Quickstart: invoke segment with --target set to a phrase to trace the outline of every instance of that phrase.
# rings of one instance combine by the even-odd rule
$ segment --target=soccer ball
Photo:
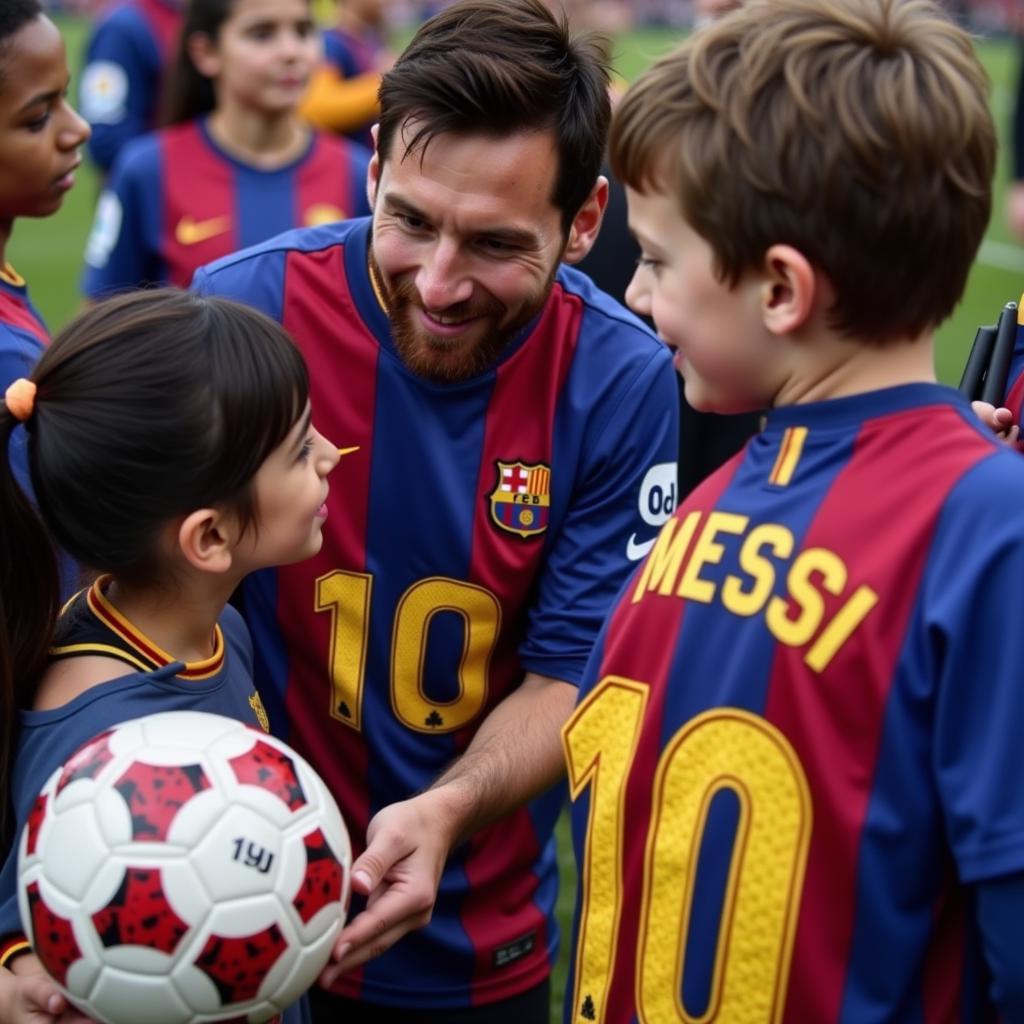
[[[262,1022],[275,1017],[309,988],[326,963],[348,906],[351,853],[348,836],[335,802],[311,767],[284,743],[232,719],[199,712],[165,712],[120,724],[89,741],[45,782],[18,841],[18,900],[24,930],[48,973],[82,1012],[107,1024],[198,1024],[215,1021]]]

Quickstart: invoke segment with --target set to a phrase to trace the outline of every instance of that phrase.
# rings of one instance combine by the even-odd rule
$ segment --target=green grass
[[[29,281],[34,299],[53,331],[60,328],[80,305],[78,285],[85,242],[98,189],[98,179],[90,167],[83,165],[77,184],[57,216],[44,220],[18,222],[8,252],[8,258]],[[992,219],[984,246],[972,272],[965,297],[950,320],[940,329],[937,341],[937,368],[941,379],[956,384],[977,325],[994,322],[1001,305],[1020,296],[1024,279],[1024,251],[1011,243],[1003,223],[1003,194],[1007,173],[1004,147],[997,175]],[[1008,131],[1017,49],[1011,41],[983,41],[978,47],[993,82],[993,112],[1001,134]],[[565,815],[558,826],[559,858],[563,878],[558,911],[563,927],[563,943],[559,964],[553,979],[552,1019],[559,1019],[568,955],[568,928],[574,895],[573,866]],[[676,41],[678,35],[645,29],[622,38],[617,45],[616,66],[622,77],[629,80]],[[78,20],[60,19],[73,69],[79,66],[88,26]],[[928,273],[927,254],[922,254],[921,273]]]

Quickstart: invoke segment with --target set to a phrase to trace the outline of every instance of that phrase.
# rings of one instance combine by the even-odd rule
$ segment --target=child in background
[[[627,186],[630,220],[642,257],[626,299],[655,322],[699,410],[768,409],[764,431],[682,503],[609,616],[584,676],[578,708],[564,728],[579,879],[574,954],[565,1019],[573,1024],[694,1019],[831,1022],[1024,1020],[1024,797],[1019,770],[1024,718],[1024,635],[1006,616],[1024,572],[1024,465],[979,423],[962,395],[935,382],[932,334],[958,302],[989,218],[996,145],[983,72],[967,36],[931,0],[752,0],[699,32],[637,80],[615,113],[610,148],[613,169]]]
[[[192,0],[186,10],[178,59],[167,84],[167,127],[126,146],[99,201],[86,253],[85,294],[94,300],[112,292],[153,284],[187,285],[196,267],[297,226],[325,223],[370,212],[365,188],[369,152],[351,142],[312,130],[296,111],[317,58],[318,45],[308,0]]]
[[[0,412],[0,440],[24,423],[38,515],[0,462],[0,697],[4,712],[0,742],[0,849],[9,852],[0,877],[0,1020],[5,1024],[61,1019],[65,1001],[46,978],[21,933],[16,900],[14,839],[45,779],[82,743],[114,723],[160,711],[190,709],[217,713],[267,728],[266,715],[252,681],[250,640],[239,615],[225,603],[242,578],[254,569],[301,560],[319,550],[328,490],[326,478],[339,454],[312,426],[305,361],[280,326],[245,306],[169,290],[137,292],[106,301],[83,313],[59,334],[30,375],[9,385]],[[52,543],[56,540],[81,563],[105,573],[60,613]],[[288,1024],[305,1020],[302,1003],[284,1016]]]
[[[395,61],[387,42],[389,0],[336,0],[336,22],[323,33],[324,61],[314,74],[300,110],[303,116],[320,127],[346,135],[354,140],[372,148],[370,129],[378,114],[378,92],[382,75]]]

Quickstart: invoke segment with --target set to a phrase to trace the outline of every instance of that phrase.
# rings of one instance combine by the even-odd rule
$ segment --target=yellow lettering
[[[704,603],[710,603],[714,598],[716,584],[700,578],[700,571],[706,565],[719,564],[724,553],[724,546],[716,542],[716,536],[720,533],[735,535],[742,535],[749,521],[749,517],[723,512],[715,511],[710,514],[696,543],[692,554],[686,565],[676,592],[678,596]]]
[[[861,585],[828,624],[805,657],[805,663],[815,671],[822,672],[854,631],[878,602],[878,595],[869,586]]]
[[[800,553],[793,563],[787,578],[787,590],[798,611],[796,619],[790,618],[788,601],[775,595],[768,603],[766,614],[767,625],[774,636],[782,643],[796,647],[808,643],[824,619],[825,605],[820,591],[811,580],[813,574],[819,575],[824,589],[835,595],[841,594],[847,580],[847,570],[841,558],[824,548],[810,548]]]
[[[632,603],[638,603],[648,590],[656,590],[663,595],[671,594],[684,555],[691,541],[701,514],[699,510],[694,510],[681,520],[673,518],[668,521],[660,533],[650,554],[645,563],[633,595]]]
[[[739,553],[739,565],[752,579],[752,587],[744,591],[744,582],[741,577],[730,574],[724,580],[721,593],[723,603],[728,610],[740,616],[752,616],[763,608],[770,595],[776,579],[776,570],[772,562],[762,554],[762,549],[769,548],[777,558],[786,559],[792,554],[794,540],[792,533],[784,526],[769,523],[756,526],[746,538]]]

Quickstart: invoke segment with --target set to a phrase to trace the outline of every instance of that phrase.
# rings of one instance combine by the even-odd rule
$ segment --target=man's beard
[[[383,302],[390,324],[393,343],[401,359],[412,372],[427,379],[449,383],[469,379],[491,368],[507,346],[544,305],[557,273],[557,263],[538,292],[526,298],[512,311],[492,296],[485,294],[483,298],[455,304],[445,309],[440,315],[457,322],[472,318],[479,321],[462,336],[451,338],[432,334],[423,325],[417,312],[424,309],[415,286],[407,281],[388,287],[371,250],[369,256],[369,269]]]

